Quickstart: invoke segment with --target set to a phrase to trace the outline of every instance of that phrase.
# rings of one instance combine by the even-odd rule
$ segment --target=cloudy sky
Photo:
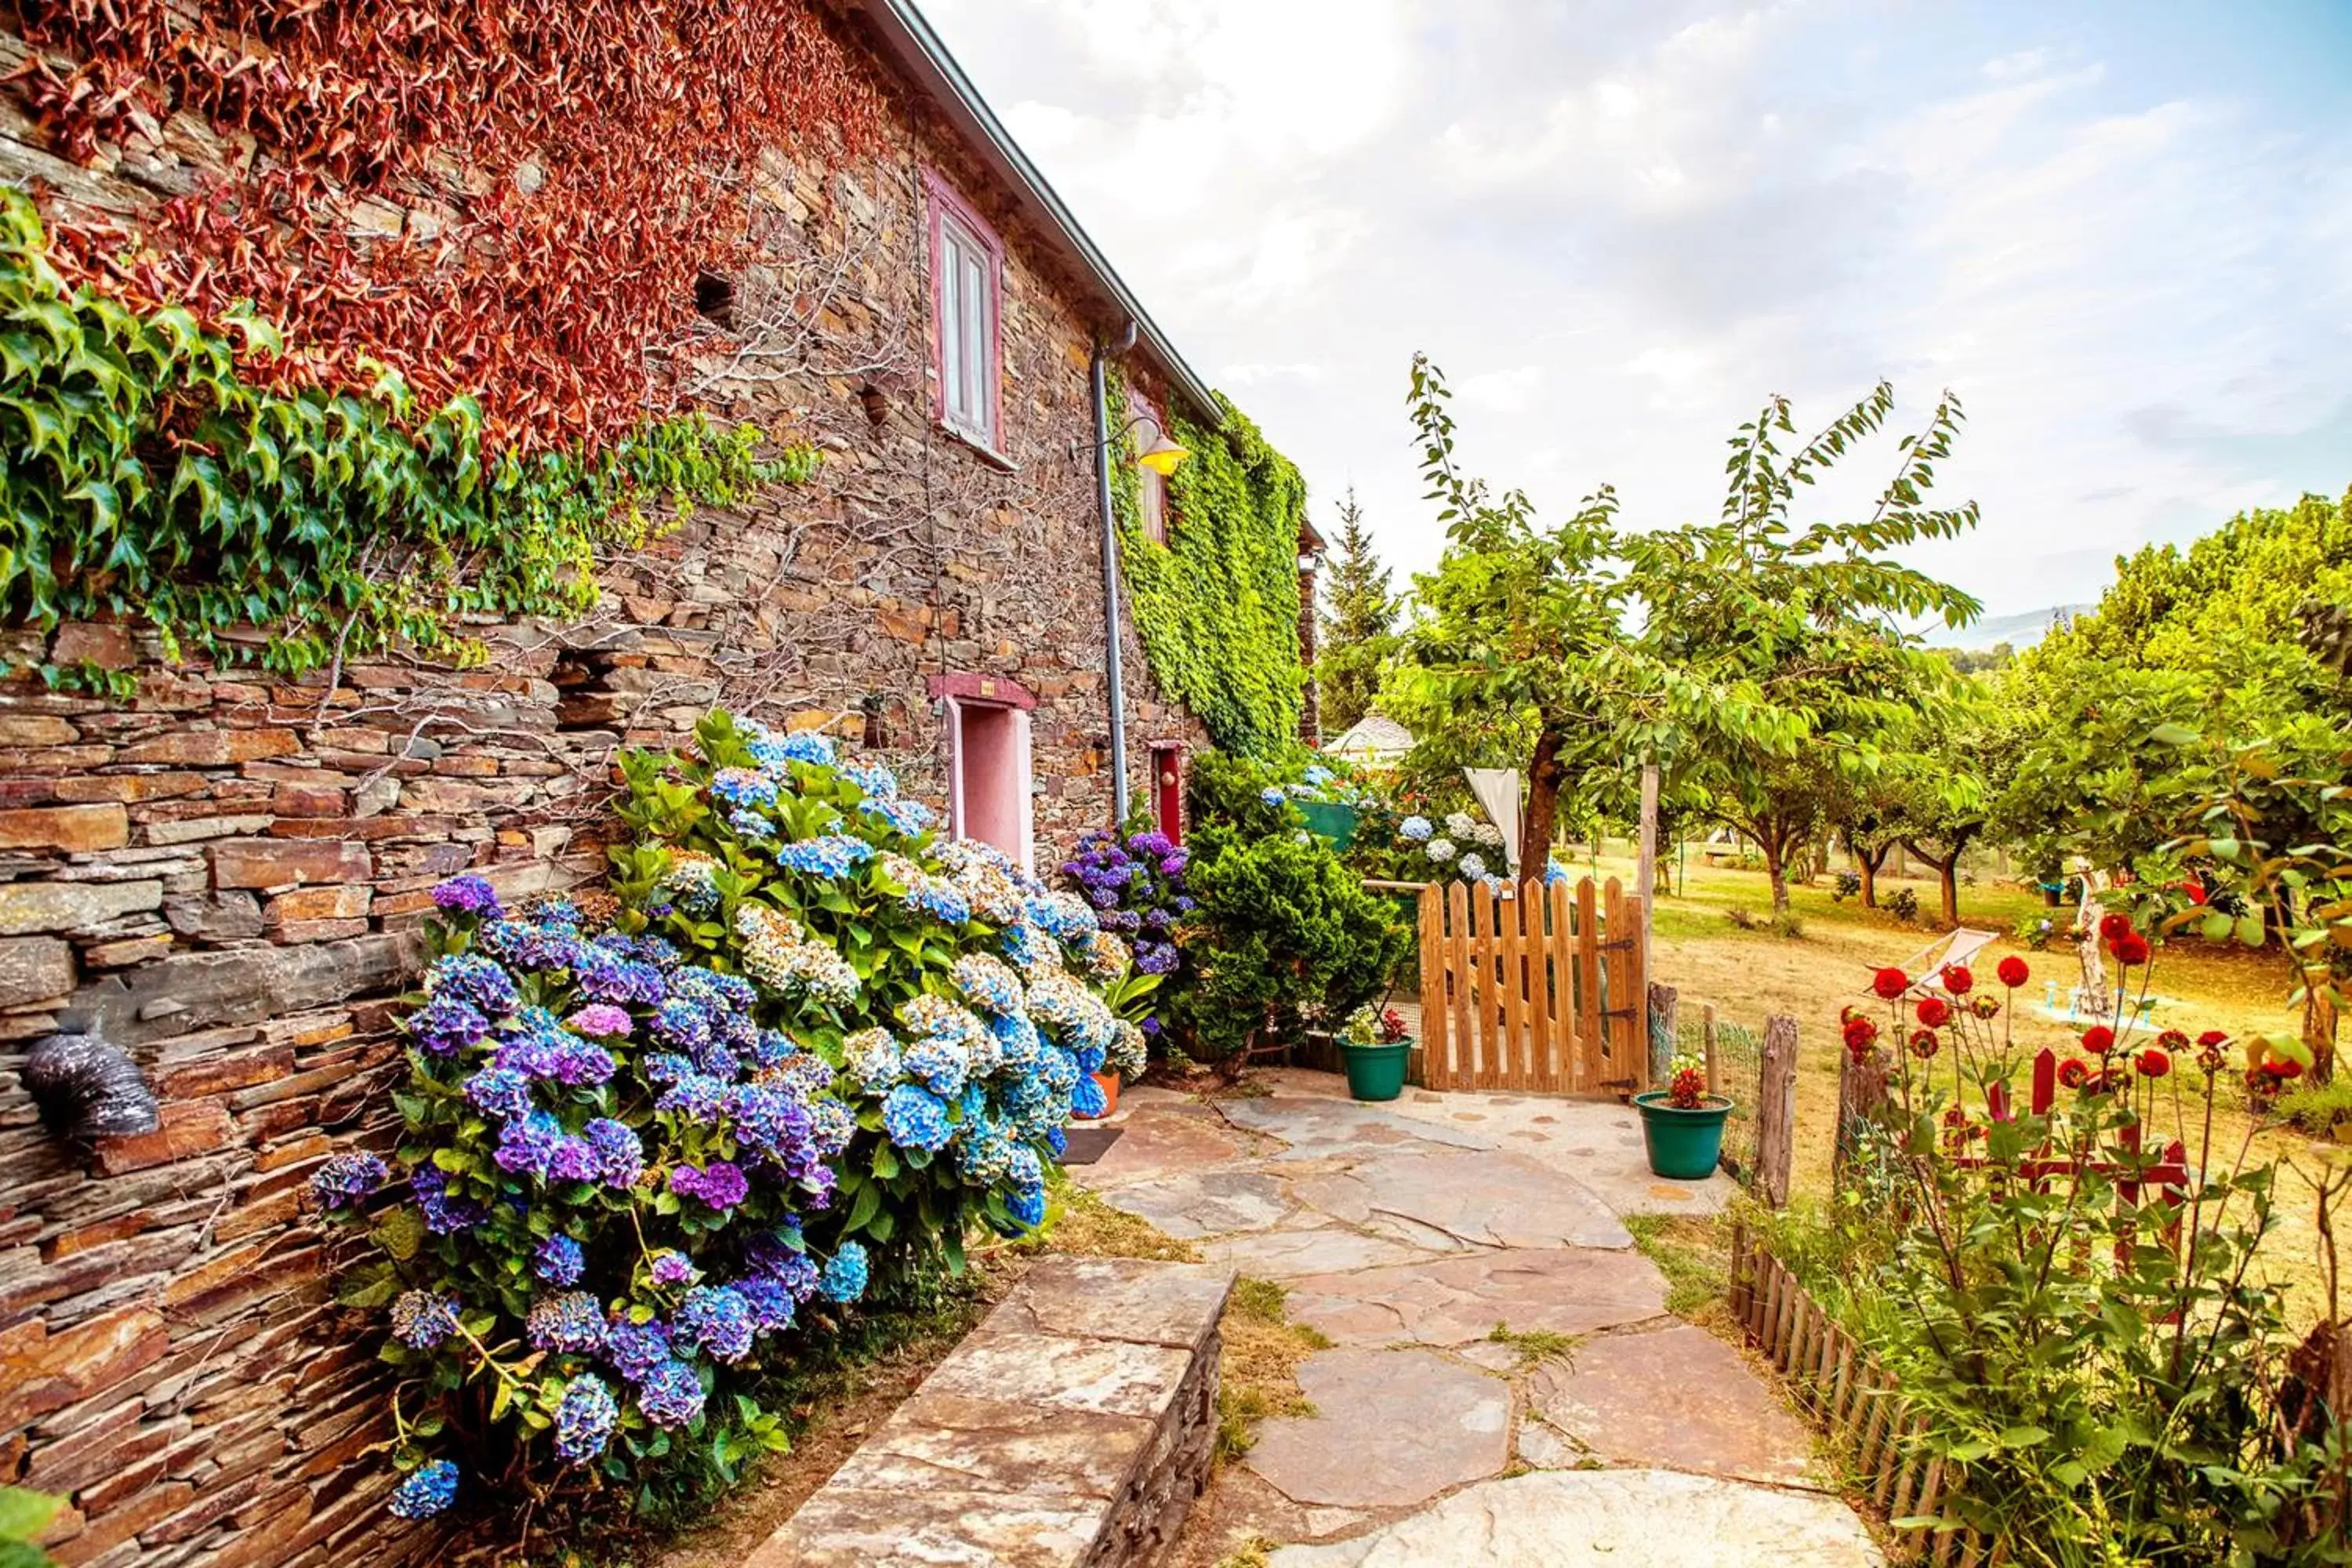
[[[1428,350],[1454,381],[1468,465],[1560,514],[1601,481],[1617,484],[1633,523],[1672,523],[1717,505],[1725,437],[1769,392],[1788,393],[1809,428],[1887,376],[1914,422],[1947,386],[1964,400],[1970,426],[1940,489],[1983,503],[1982,531],[1918,556],[2004,615],[2095,597],[2117,551],[2206,531],[2240,508],[2352,485],[2352,6],[2327,0],[2183,4],[1801,0],[1754,5],[1636,0],[927,0],[926,14],[1193,365],[1243,405],[1308,475],[1319,523],[1352,483],[1390,560],[1425,569],[1443,542],[1420,497],[1402,402],[1411,354]],[[1834,509],[1893,459],[1885,450],[1818,501]]]

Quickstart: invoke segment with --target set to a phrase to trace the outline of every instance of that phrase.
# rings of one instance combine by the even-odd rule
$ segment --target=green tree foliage
[[[1337,551],[1328,571],[1328,606],[1319,614],[1321,638],[1314,672],[1319,689],[1323,729],[1335,735],[1356,723],[1373,709],[1387,663],[1399,645],[1394,632],[1401,602],[1391,591],[1391,571],[1380,563],[1352,487],[1339,508],[1340,527]]]
[[[1120,528],[1120,558],[1137,628],[1150,668],[1163,691],[1199,716],[1218,745],[1246,752],[1268,753],[1297,739],[1303,701],[1297,547],[1306,517],[1307,488],[1296,467],[1271,447],[1249,419],[1221,396],[1223,419],[1213,428],[1176,416],[1170,421],[1171,435],[1192,454],[1171,478],[1165,542],[1152,540],[1142,530],[1137,468],[1126,462],[1113,465],[1115,513]],[[1122,393],[1114,387],[1111,406],[1124,406]]]
[[[2336,502],[2308,495],[2292,508],[2247,511],[2188,548],[2149,547],[2125,560],[2097,607],[2022,655],[2005,689],[2029,734],[2011,782],[1998,795],[1999,828],[2026,845],[2030,863],[2047,874],[2078,853],[2097,866],[2164,880],[2189,865],[2248,898],[2266,925],[2236,934],[2263,943],[2270,933],[2305,933],[2306,947],[2281,941],[2305,1014],[2305,1044],[2324,1077],[2331,1067],[2336,1011],[2352,964],[2352,934],[2324,914],[2338,894],[2325,858],[2295,862],[2294,851],[2343,842],[2326,817],[2327,791],[2346,784],[2345,736],[2352,728],[2352,687],[2330,632],[2352,608],[2352,492]]]
[[[756,428],[715,429],[697,415],[652,424],[609,449],[521,458],[484,453],[479,409],[467,397],[428,411],[387,370],[371,395],[257,385],[239,374],[239,354],[272,362],[282,353],[275,330],[251,314],[235,318],[236,343],[174,307],[142,313],[87,289],[68,290],[46,258],[44,231],[28,197],[0,191],[0,443],[7,453],[0,515],[0,619],[47,629],[68,618],[142,617],[163,633],[168,649],[260,663],[289,676],[403,641],[427,654],[469,654],[457,625],[467,616],[572,615],[595,599],[594,550],[635,543],[695,504],[728,504],[755,484],[806,478],[815,462],[808,447],[759,461]],[[52,681],[88,682],[91,672],[50,669]],[[238,634],[252,626],[272,634],[257,649]]]
[[[1451,760],[1520,766],[1529,780],[1523,836],[1528,856],[1550,842],[1562,795],[1620,794],[1627,769],[1650,756],[1665,767],[1675,799],[1757,839],[1772,877],[1775,910],[1786,909],[1789,855],[1831,816],[1839,780],[1869,774],[1952,679],[1948,665],[1896,628],[1895,618],[1937,616],[1957,626],[1977,612],[1969,596],[1891,558],[1893,550],[1973,527],[1976,507],[1932,508],[1926,499],[1962,418],[1948,395],[1919,433],[1900,438],[1896,470],[1863,520],[1797,526],[1789,516],[1796,494],[1882,428],[1895,404],[1885,384],[1790,454],[1779,443],[1795,430],[1786,399],[1775,398],[1732,438],[1727,500],[1716,521],[1647,532],[1618,529],[1614,492],[1604,486],[1560,526],[1541,528],[1524,492],[1494,493],[1454,467],[1455,431],[1444,377],[1425,359],[1416,360],[1411,401],[1427,479],[1450,542],[1438,571],[1415,583],[1422,617],[1407,634],[1398,716]]]

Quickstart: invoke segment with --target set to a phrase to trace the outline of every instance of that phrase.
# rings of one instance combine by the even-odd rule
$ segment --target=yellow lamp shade
[[[1171,475],[1190,455],[1189,450],[1171,441],[1162,435],[1150,448],[1139,454],[1137,459],[1140,465],[1164,477]]]

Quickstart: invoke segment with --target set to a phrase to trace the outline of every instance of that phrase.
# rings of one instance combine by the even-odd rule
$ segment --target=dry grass
[[[1769,910],[1769,886],[1760,872],[1704,867],[1693,855],[1682,887],[1658,902],[1653,977],[1677,988],[1685,1013],[1710,1001],[1726,1018],[1757,1028],[1769,1013],[1788,1013],[1801,1022],[1795,1187],[1801,1197],[1828,1194],[1838,1082],[1837,1012],[1847,1002],[1861,1003],[1871,969],[1905,961],[1937,936],[1933,881],[1881,877],[1881,902],[1906,885],[1918,893],[1926,919],[1915,927],[1830,898],[1831,879],[1792,888],[1791,907],[1806,931],[1801,940],[1740,928],[1726,917],[1729,910]],[[2178,941],[2161,950],[2153,971],[2158,1026],[2196,1033],[2216,1027],[2237,1035],[2296,1030],[2300,1013],[2288,1005],[2285,964],[2276,953]],[[2315,1173],[2352,1155],[2251,1117],[2234,1078],[2224,1075],[2211,1163],[2227,1169],[2244,1144],[2254,1160],[2280,1159]],[[2279,1236],[2268,1249],[2273,1276],[2294,1288],[2298,1309],[2317,1315],[2319,1237],[2308,1184],[2289,1175],[2281,1179]],[[2072,910],[2049,910],[2037,892],[1989,878],[1959,890],[1963,924],[2008,932],[2028,915],[2071,919]],[[2056,981],[2062,994],[2080,978],[2071,948],[2032,952],[2003,936],[1973,966],[1987,978],[2001,956],[2021,954],[2035,975],[2021,997],[2038,1003],[2046,982]],[[2021,1007],[2011,1022],[2020,1042],[2067,1050],[2075,1032]],[[2195,1152],[2196,1121],[2185,1101],[2170,1130]],[[1603,855],[1599,873],[1633,881],[1632,859]],[[2190,1071],[2174,1077],[2184,1094],[2202,1082]]]
[[[1217,1457],[1220,1463],[1240,1458],[1255,1444],[1256,1426],[1271,1416],[1313,1416],[1315,1409],[1297,1383],[1297,1366],[1317,1351],[1330,1348],[1331,1342],[1317,1330],[1287,1321],[1285,1287],[1271,1281],[1245,1277],[1238,1279],[1220,1325],[1223,1339]]]
[[[1052,1174],[1053,1193],[1046,1223],[1035,1238],[1018,1244],[1024,1250],[1069,1256],[1135,1258],[1172,1262],[1200,1262],[1202,1255],[1196,1244],[1167,1236],[1145,1220],[1108,1205],[1096,1193],[1068,1182],[1058,1170]]]

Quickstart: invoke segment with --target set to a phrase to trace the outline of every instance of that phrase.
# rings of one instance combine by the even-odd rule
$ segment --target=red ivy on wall
[[[58,264],[71,276],[143,306],[178,302],[212,320],[236,300],[253,300],[298,351],[269,375],[365,386],[388,364],[432,407],[462,392],[480,395],[492,442],[530,451],[604,441],[676,402],[658,351],[682,340],[691,321],[697,273],[740,268],[747,247],[747,198],[765,150],[855,152],[873,144],[882,120],[879,85],[810,0],[56,0],[19,8],[21,29],[38,52],[19,74],[18,89],[66,153],[86,163],[159,143],[170,116],[190,111],[254,154],[145,216],[134,234],[76,213],[55,224]]]

